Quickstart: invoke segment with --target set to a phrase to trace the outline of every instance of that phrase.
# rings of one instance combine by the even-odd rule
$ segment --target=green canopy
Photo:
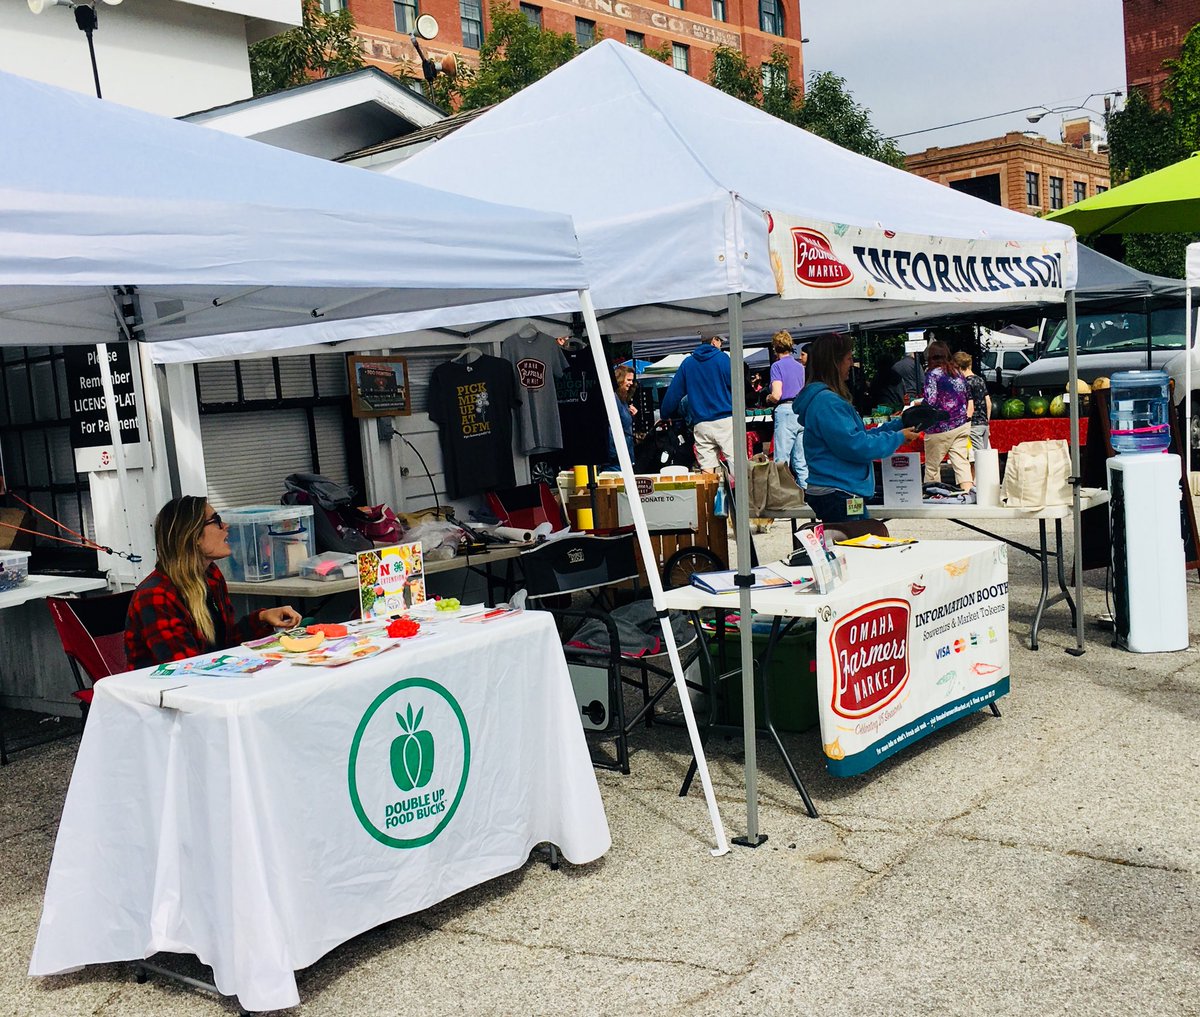
[[[1081,238],[1102,234],[1200,232],[1200,153],[1195,153],[1189,158],[1049,214],[1044,218],[1071,226]]]

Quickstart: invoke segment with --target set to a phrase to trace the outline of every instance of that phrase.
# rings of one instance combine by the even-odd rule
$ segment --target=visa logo
[[[948,657],[950,654],[950,648],[948,645],[937,649],[935,659],[939,660]]]

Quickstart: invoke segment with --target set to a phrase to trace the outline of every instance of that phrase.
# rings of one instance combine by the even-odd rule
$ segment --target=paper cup
[[[580,488],[586,487],[588,483],[588,465],[577,465],[573,467],[575,487]]]
[[[594,529],[593,510],[589,507],[587,508],[581,508],[577,510],[576,525],[578,531],[588,531]]]

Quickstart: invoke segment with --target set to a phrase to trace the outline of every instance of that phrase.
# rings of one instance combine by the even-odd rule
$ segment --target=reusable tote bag
[[[749,462],[749,507],[751,516],[764,518],[776,516],[783,516],[805,505],[803,492],[796,483],[786,462],[775,462],[763,454],[757,454]]]
[[[1038,508],[1046,506],[1069,504],[1072,496],[1070,482],[1070,457],[1067,442],[1060,440],[1022,442],[1009,451],[1003,486],[1004,503],[1010,507]]]

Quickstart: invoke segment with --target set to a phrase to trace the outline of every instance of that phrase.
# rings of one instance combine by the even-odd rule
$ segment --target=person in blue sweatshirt
[[[701,342],[683,362],[666,391],[660,411],[663,421],[682,416],[681,400],[687,396],[688,414],[693,424],[693,436],[700,470],[716,472],[721,452],[732,463],[734,453],[732,415],[731,360],[721,349],[722,339],[718,336]]]
[[[853,365],[854,342],[850,336],[825,335],[808,345],[807,383],[793,402],[793,408],[804,430],[804,451],[809,473],[806,500],[818,518],[825,523],[868,518],[864,502],[875,493],[874,460],[893,454],[901,444],[919,437],[920,431],[904,427],[899,417],[868,432],[852,403],[847,381]]]

